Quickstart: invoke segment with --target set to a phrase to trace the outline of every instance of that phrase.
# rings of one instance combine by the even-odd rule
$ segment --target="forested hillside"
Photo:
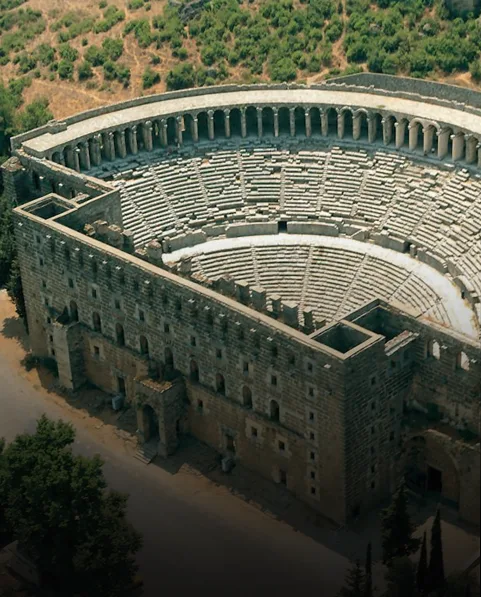
[[[0,61],[2,82],[11,88],[15,102],[21,95],[26,101],[43,96],[48,98],[52,112],[59,117],[84,109],[145,93],[226,82],[290,81],[315,82],[336,74],[361,70],[446,80],[472,86],[481,80],[481,24],[473,15],[451,16],[442,0],[213,0],[188,4],[183,0],[173,3],[160,0],[0,0]]]

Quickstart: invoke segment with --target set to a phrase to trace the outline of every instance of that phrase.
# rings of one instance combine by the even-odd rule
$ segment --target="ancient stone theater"
[[[481,93],[434,83],[369,74],[334,79],[315,86],[284,85],[220,86],[148,96],[78,114],[12,139],[12,157],[3,167],[4,186],[15,205],[14,220],[33,354],[56,361],[60,385],[73,391],[88,382],[115,396],[120,395],[137,411],[139,442],[167,458],[187,433],[215,448],[226,462],[237,462],[280,484],[328,518],[342,525],[384,502],[404,474],[411,489],[456,509],[461,519],[479,525],[481,354]]]

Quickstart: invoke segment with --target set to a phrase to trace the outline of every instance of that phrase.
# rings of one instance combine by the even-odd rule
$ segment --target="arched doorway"
[[[408,487],[412,490],[435,502],[440,502],[455,509],[459,509],[460,493],[460,485],[459,472],[455,460],[449,452],[443,440],[447,438],[428,433],[412,437],[405,445],[406,460],[405,465],[405,476]]]
[[[153,408],[149,405],[145,405],[142,410],[143,420],[143,427],[144,439],[145,443],[151,442],[151,441],[159,439],[159,424],[157,415]]]
[[[70,317],[73,322],[78,322],[79,320],[78,307],[76,302],[72,300],[71,302],[70,300]]]
[[[190,365],[190,377],[191,381],[198,382],[199,382],[199,370],[197,362],[195,360],[191,360]]]
[[[231,109],[229,114],[230,116],[230,129],[231,137],[242,137],[241,114],[240,109],[236,108]]]

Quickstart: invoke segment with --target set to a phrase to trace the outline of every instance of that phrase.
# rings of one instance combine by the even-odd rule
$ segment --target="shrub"
[[[85,60],[91,63],[94,67],[103,65],[106,59],[105,52],[100,48],[98,46],[92,45],[87,50],[84,55]]]
[[[73,75],[74,69],[73,63],[68,61],[69,60],[62,59],[64,60],[61,60],[58,66],[58,73],[60,78],[63,79],[72,79]]]
[[[59,53],[61,58],[66,61],[71,62],[75,62],[79,55],[79,51],[71,47],[68,43],[64,43],[59,46]]]
[[[167,89],[170,90],[185,89],[194,87],[196,82],[196,76],[194,68],[191,63],[183,63],[174,67],[168,74],[166,80]]]
[[[121,39],[107,38],[102,41],[102,48],[104,52],[105,56],[114,61],[118,60],[122,56],[123,50],[123,42]]]
[[[83,61],[78,67],[77,72],[78,70],[78,79],[80,80],[84,80],[89,79],[93,77],[93,71],[91,63],[87,61]]]
[[[147,67],[144,72],[142,78],[142,83],[143,89],[147,89],[151,87],[160,82],[161,78],[159,73],[153,70],[149,67]]]

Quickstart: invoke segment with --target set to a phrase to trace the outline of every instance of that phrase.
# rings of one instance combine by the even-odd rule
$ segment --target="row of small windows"
[[[426,352],[426,356],[440,361],[441,355],[441,346],[436,340],[432,340],[427,343]],[[462,351],[456,355],[456,368],[461,370],[468,371],[470,367],[470,361],[468,355],[463,351]]]

